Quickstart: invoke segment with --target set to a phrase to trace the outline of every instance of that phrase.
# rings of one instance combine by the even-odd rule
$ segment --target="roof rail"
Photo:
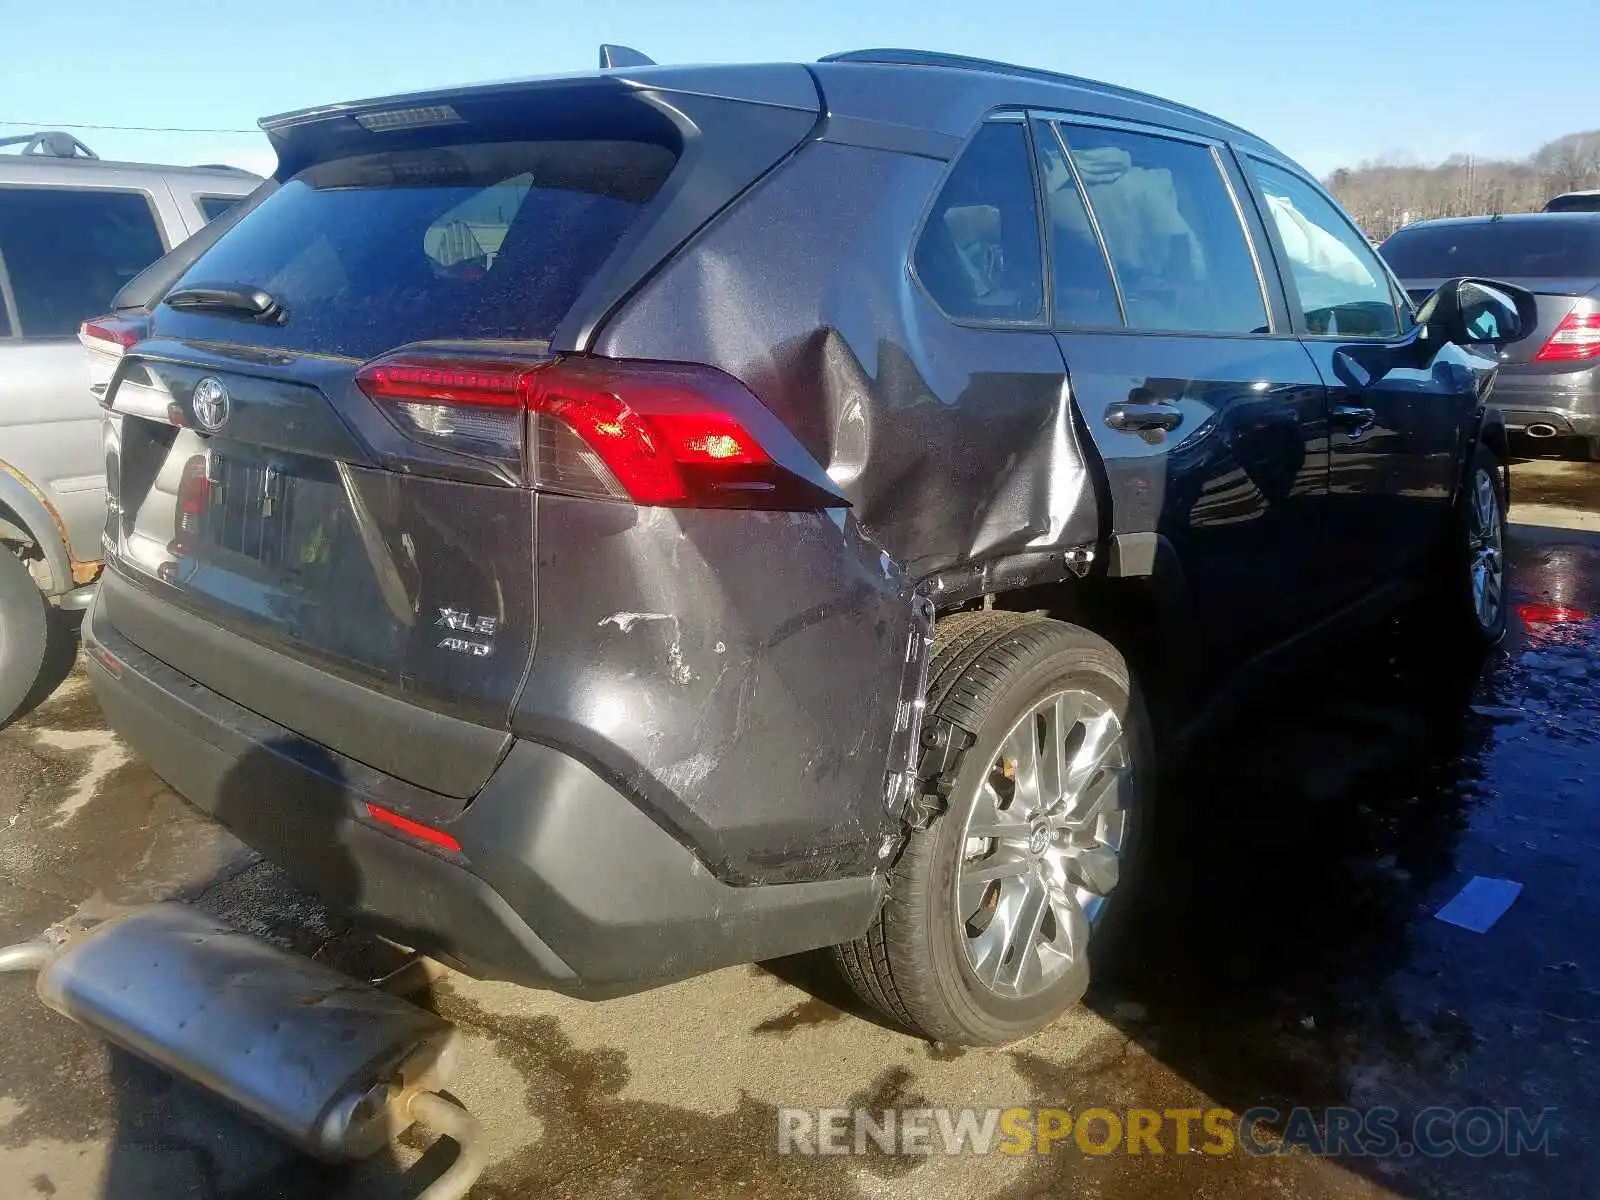
[[[876,48],[828,54],[818,61],[911,66],[923,66],[970,70],[1086,87],[1126,99],[1155,103],[1220,125],[1251,137],[1256,137],[1241,127],[1207,112],[1139,90],[1068,74],[958,54],[898,48]]]
[[[98,159],[98,155],[79,139],[65,131],[41,131],[32,134],[0,138],[0,147],[22,145],[20,154],[34,156],[69,159],[73,158]]]

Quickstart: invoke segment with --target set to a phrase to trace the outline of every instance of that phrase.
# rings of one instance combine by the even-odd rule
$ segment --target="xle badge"
[[[447,607],[440,607],[435,625],[453,632],[439,640],[438,648],[479,658],[485,658],[492,655],[494,647],[492,638],[498,627],[498,618],[477,615]],[[472,633],[475,637],[459,636]]]

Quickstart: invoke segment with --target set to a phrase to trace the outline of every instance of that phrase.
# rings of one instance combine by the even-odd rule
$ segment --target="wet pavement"
[[[995,1051],[955,1051],[911,1040],[857,1014],[812,957],[737,969],[600,1006],[450,976],[426,998],[467,1033],[467,1054],[453,1091],[486,1122],[493,1166],[472,1197],[569,1196],[1021,1197],[1036,1196],[1592,1196],[1600,1179],[1600,1078],[1595,1071],[1600,1012],[1600,617],[1600,534],[1550,525],[1548,515],[1600,481],[1600,467],[1537,467],[1519,492],[1542,522],[1513,530],[1513,582],[1521,615],[1507,644],[1477,669],[1443,655],[1422,615],[1237,721],[1166,789],[1156,888],[1136,925],[1138,959],[1097,984],[1086,1007],[1021,1045]],[[193,814],[103,730],[92,696],[75,672],[45,705],[0,735],[0,941],[20,940],[51,921],[179,894],[236,923],[356,972],[378,971],[393,953],[349,931],[230,838]],[[79,1197],[397,1197],[414,1195],[449,1157],[414,1134],[377,1161],[339,1171],[310,1165],[194,1090],[98,1042],[34,1003],[24,977],[0,978],[0,1195]],[[1176,1153],[1087,1155],[1068,1140],[1048,1156],[780,1157],[776,1152],[779,1107],[909,1108],[943,1106],[1278,1110],[1258,1126],[1262,1144],[1300,1137],[1288,1114],[1297,1106],[1393,1107],[1401,1130],[1428,1107],[1557,1110],[1549,1154],[1338,1156]],[[1521,896],[1485,934],[1446,925],[1432,915],[1475,874],[1521,882]]]

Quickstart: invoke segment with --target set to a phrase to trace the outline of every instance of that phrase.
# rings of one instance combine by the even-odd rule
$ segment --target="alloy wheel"
[[[1129,827],[1129,753],[1121,719],[1106,700],[1086,690],[1056,691],[1035,704],[1006,734],[978,786],[963,836],[963,858],[956,881],[957,914],[968,963],[979,980],[997,994],[1020,1000],[1041,993],[1086,956],[1089,936],[1117,882]]]
[[[1470,583],[1476,617],[1481,628],[1488,632],[1496,628],[1504,601],[1504,558],[1503,535],[1498,487],[1489,471],[1480,468],[1474,475],[1472,492],[1469,498],[1468,553]]]

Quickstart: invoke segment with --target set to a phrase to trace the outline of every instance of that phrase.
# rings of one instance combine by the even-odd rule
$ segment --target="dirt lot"
[[[1119,1197],[1592,1195],[1600,1159],[1592,1118],[1599,1112],[1600,962],[1594,935],[1600,913],[1600,621],[1522,626],[1475,679],[1393,634],[1367,656],[1242,720],[1171,788],[1158,901],[1144,921],[1145,954],[1124,977],[1097,985],[1086,1008],[1018,1047],[965,1053],[919,1043],[851,1012],[834,981],[808,958],[737,969],[599,1006],[450,976],[427,999],[468,1035],[455,1092],[488,1126],[493,1165],[473,1197],[539,1196]],[[227,835],[192,812],[109,734],[78,670],[41,707],[0,735],[0,942],[24,939],[52,921],[176,895],[355,973],[377,971],[391,952],[349,931]],[[357,1169],[313,1167],[193,1089],[106,1047],[34,1002],[25,976],[0,977],[0,1193],[72,1198],[412,1196],[448,1159],[418,1136]],[[1067,1144],[1049,1156],[781,1158],[775,1151],[779,1107],[1013,1106],[1081,1108],[1389,1105],[1408,1115],[1428,1106],[1559,1109],[1553,1156],[1317,1158],[1306,1155],[1088,1155]],[[1600,467],[1541,463],[1519,470],[1513,574],[1518,602],[1600,610]],[[1441,923],[1432,914],[1474,874],[1520,880],[1525,890],[1506,916],[1482,935]]]

